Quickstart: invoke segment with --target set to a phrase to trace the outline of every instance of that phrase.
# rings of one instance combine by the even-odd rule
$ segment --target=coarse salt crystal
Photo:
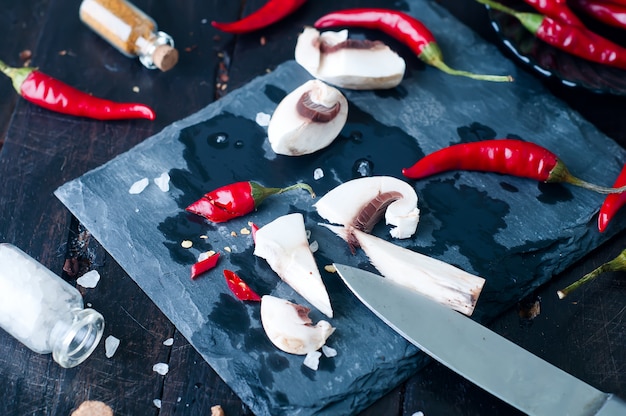
[[[100,280],[100,276],[97,270],[92,270],[79,277],[76,281],[79,285],[85,288],[95,288]]]
[[[256,116],[255,120],[258,125],[263,127],[267,127],[269,125],[271,117],[270,115],[262,112],[258,112]]]
[[[319,360],[322,354],[321,352],[317,351],[312,351],[306,354],[303,364],[309,368],[313,370],[318,371],[317,370],[319,366]]]
[[[128,192],[131,194],[138,194],[140,193],[148,186],[149,182],[148,178],[142,178],[131,185]]]
[[[332,348],[325,345],[323,346],[322,347],[322,353],[327,357],[334,357],[337,355],[337,351],[333,348]]]
[[[421,411],[420,411],[413,413],[412,416],[424,416],[424,413]]]
[[[314,253],[319,249],[319,244],[316,240],[312,242],[311,242],[309,246],[311,252]]]
[[[314,171],[313,176],[314,180],[318,180],[324,177],[324,171],[320,168],[316,168]]]
[[[105,355],[107,358],[111,358],[115,353],[120,344],[120,340],[114,336],[110,335],[105,340]]]
[[[169,368],[168,364],[164,363],[158,363],[153,365],[153,371],[157,372],[158,374],[163,375],[167,374],[169,370]]]
[[[164,341],[163,340],[163,345],[168,346],[172,346],[174,341],[173,338],[169,338]]]
[[[181,246],[184,248],[191,248],[193,244],[192,241],[188,240],[184,240],[181,242]]]
[[[154,177],[154,182],[159,188],[162,192],[168,192],[169,190],[169,185],[170,177],[168,173],[164,171],[159,177],[155,178]]]
[[[160,409],[161,409],[162,403],[163,402],[159,399],[154,399],[153,402],[154,406]]]

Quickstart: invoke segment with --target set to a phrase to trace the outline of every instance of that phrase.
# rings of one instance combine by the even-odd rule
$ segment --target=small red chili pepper
[[[229,288],[238,299],[244,301],[260,301],[261,297],[256,293],[234,272],[230,270],[224,270],[224,274],[227,284]]]
[[[4,62],[0,61],[0,71],[12,79],[13,87],[24,99],[49,110],[65,114],[101,120],[108,120],[142,118],[154,120],[156,115],[151,108],[143,104],[135,103],[121,103],[92,96],[66,84],[61,81],[41,72],[34,68],[15,68],[7,66]]]
[[[554,47],[581,58],[594,62],[626,70],[626,49],[615,43],[581,26],[571,26],[563,24],[549,17],[534,13],[522,13],[491,0],[475,0],[494,9],[511,15],[517,18],[525,28],[541,40]]]
[[[186,209],[189,212],[202,216],[215,223],[225,222],[234,218],[242,216],[254,211],[263,200],[271,195],[278,194],[298,188],[306,189],[314,198],[315,195],[312,189],[308,184],[300,183],[284,188],[267,188],[262,186],[257,183],[249,181],[242,181],[221,187],[206,194],[200,199],[189,205]]]
[[[626,191],[625,193],[611,194],[606,197],[599,212],[598,221],[598,228],[600,232],[604,232],[610,222],[621,208],[626,204]],[[617,178],[612,187],[620,187],[626,185],[626,165],[624,165],[623,169]]]
[[[453,170],[463,170],[502,173],[552,183],[558,182],[567,183],[605,194],[622,192],[626,191],[626,187],[614,188],[608,188],[589,183],[575,177],[570,173],[562,161],[553,153],[545,148],[534,143],[511,139],[496,139],[468,143],[456,144],[434,152],[424,157],[412,166],[402,170],[403,175],[411,179],[420,179],[433,175]]]
[[[255,242],[256,244],[256,234],[259,229],[259,227],[254,223],[250,222],[249,224],[251,228],[251,232],[254,244]]]
[[[195,279],[202,274],[212,269],[216,266],[220,256],[220,252],[218,252],[211,255],[207,258],[203,260],[199,261],[192,265],[191,270],[191,280]]]
[[[568,25],[579,26],[585,26],[574,12],[569,7],[566,0],[523,0],[528,4],[544,15]]]
[[[573,6],[602,23],[623,29],[626,28],[626,4],[617,3],[613,1],[601,0],[573,0]]]
[[[480,80],[500,82],[509,82],[514,80],[511,76],[481,75],[450,68],[443,60],[443,56],[440,48],[431,32],[422,22],[411,16],[399,11],[381,8],[357,8],[334,12],[324,15],[315,22],[314,26],[319,29],[341,26],[346,27],[360,27],[378,30],[383,32],[408,46],[422,61],[448,74],[467,77]]]
[[[251,14],[239,20],[228,23],[224,23],[213,21],[212,26],[225,32],[237,34],[247,33],[261,29],[279,21],[292,13],[304,4],[307,0],[268,0],[262,7]]]

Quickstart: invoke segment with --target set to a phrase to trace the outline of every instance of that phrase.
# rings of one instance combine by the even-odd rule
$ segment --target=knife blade
[[[397,332],[424,352],[473,383],[528,415],[546,416],[563,415],[579,416],[598,415],[626,415],[626,402],[613,394],[602,392],[538,357],[469,318],[457,312],[378,275],[361,269],[334,263],[336,270],[349,289],[379,318]]]

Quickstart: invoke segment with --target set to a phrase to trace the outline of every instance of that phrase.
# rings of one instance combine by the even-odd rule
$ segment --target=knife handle
[[[597,416],[621,416],[626,415],[626,402],[620,398],[612,394],[609,394],[606,401],[602,406],[595,414]]]

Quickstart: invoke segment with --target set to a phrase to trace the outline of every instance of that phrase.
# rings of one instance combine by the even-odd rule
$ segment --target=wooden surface
[[[23,64],[23,51],[31,51],[31,65],[84,91],[121,101],[139,101],[153,106],[157,113],[156,122],[143,120],[104,122],[70,117],[43,110],[18,97],[7,78],[0,80],[0,240],[15,244],[71,283],[86,270],[97,269],[103,278],[95,289],[81,289],[86,301],[106,317],[105,337],[111,334],[122,341],[114,357],[106,359],[103,345],[83,364],[67,371],[54,363],[49,355],[37,355],[0,330],[0,413],[4,415],[68,415],[84,400],[103,400],[119,415],[146,415],[155,414],[207,415],[213,405],[220,404],[228,415],[250,415],[247,409],[135,284],[51,193],[60,185],[100,165],[175,121],[199,110],[216,99],[291,58],[298,31],[324,13],[337,8],[386,5],[384,1],[337,0],[311,2],[287,20],[255,34],[235,37],[219,33],[208,24],[212,20],[231,20],[258,8],[264,1],[229,2],[213,0],[194,2],[137,0],[135,4],[155,18],[161,29],[172,35],[181,54],[180,62],[171,72],[161,73],[144,69],[138,61],[125,58],[81,24],[77,17],[80,1],[36,0],[13,1],[0,0],[0,59],[15,67]],[[626,350],[624,273],[608,273],[562,302],[556,298],[555,291],[618,254],[626,245],[624,232],[565,271],[535,294],[541,303],[541,314],[533,320],[522,319],[515,307],[492,324],[493,329],[527,349],[598,388],[626,397]],[[367,410],[362,415],[410,415],[420,410],[426,415],[514,415],[514,410],[434,362]],[[621,145],[626,145],[626,97],[596,95],[545,81],[547,87]],[[468,1],[440,0],[441,4],[490,41],[496,41],[482,6]],[[169,371],[164,377],[151,370],[155,363],[168,363]],[[162,345],[169,337],[174,339],[173,346]],[[159,409],[152,400],[162,401]]]

